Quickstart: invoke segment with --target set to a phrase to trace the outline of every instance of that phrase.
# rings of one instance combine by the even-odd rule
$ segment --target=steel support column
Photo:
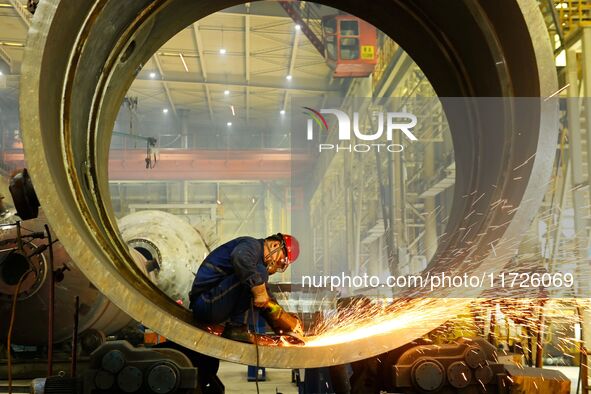
[[[582,82],[584,95],[584,113],[587,124],[586,128],[587,146],[587,160],[588,170],[591,169],[591,150],[589,146],[591,139],[591,128],[589,122],[591,119],[591,27],[582,27],[582,60],[583,78]],[[582,314],[582,328],[584,344],[586,349],[591,349],[591,312],[586,308]],[[575,55],[570,53],[570,64],[566,63],[569,69],[569,82],[574,81],[578,75]],[[590,284],[587,282],[579,285],[579,290],[580,294],[588,294]],[[578,267],[578,277],[585,277],[587,269],[587,264]],[[587,251],[586,246],[589,239],[585,238],[580,245],[584,254],[582,258],[586,258]],[[571,93],[576,97],[579,97],[578,86],[578,77]],[[580,122],[580,117],[576,111],[572,114],[574,123]],[[590,188],[590,180],[588,175],[585,184]],[[569,133],[571,120],[569,112]],[[585,175],[578,173],[579,179]],[[581,196],[577,196],[577,205]],[[570,97],[569,101],[578,100]],[[575,183],[571,187],[576,188]],[[568,50],[567,55],[572,51]],[[573,105],[569,103],[569,107]],[[579,163],[583,162],[579,159]],[[584,202],[581,206],[585,206]],[[567,56],[567,63],[569,58]]]
[[[570,177],[573,202],[576,243],[577,253],[580,259],[586,255],[587,244],[586,221],[587,213],[586,204],[584,200],[584,193],[582,189],[585,183],[585,176],[583,172],[583,160],[581,138],[581,124],[580,120],[581,112],[579,102],[579,88],[578,68],[576,51],[568,48],[567,53],[567,82],[568,86],[567,111],[567,126],[568,128]]]
[[[424,202],[425,228],[424,243],[424,254],[427,260],[430,261],[436,251],[438,242],[437,239],[437,217],[435,197],[425,197]],[[427,142],[425,148],[425,154],[423,166],[424,176],[428,180],[432,179],[435,174],[435,165],[434,161],[435,153],[435,149],[434,142]]]
[[[394,231],[398,270],[403,265],[407,263],[409,254],[408,247],[408,239],[406,217],[406,188],[404,150],[395,154],[388,163],[389,167],[388,171],[392,173],[390,188],[390,195],[393,197],[391,202],[394,208],[390,210],[391,214],[391,226],[393,226]],[[395,133],[393,139],[393,144],[402,144],[400,133]]]

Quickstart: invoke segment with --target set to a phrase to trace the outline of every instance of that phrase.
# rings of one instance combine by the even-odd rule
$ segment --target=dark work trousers
[[[217,324],[225,322],[229,320],[234,323],[240,324],[244,324],[248,323],[248,313],[251,309],[253,297],[249,286],[241,283],[236,274],[231,274],[226,277],[214,287],[196,296],[190,306],[197,321],[206,324]],[[266,268],[258,264],[257,269],[266,275]]]

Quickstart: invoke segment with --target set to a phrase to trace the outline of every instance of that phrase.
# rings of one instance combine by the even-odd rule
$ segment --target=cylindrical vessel
[[[165,293],[175,301],[182,301],[183,305],[188,306],[188,295],[196,272],[200,263],[207,254],[207,249],[198,233],[187,221],[167,212],[150,210],[132,213],[120,219],[118,223],[122,238],[131,247],[140,253],[148,260],[155,259],[160,267],[154,271],[154,282]]]
[[[64,244],[81,269],[99,289],[133,317],[180,344],[212,356],[236,362],[288,368],[341,364],[383,353],[429,332],[448,317],[397,327],[391,335],[367,336],[346,342],[307,348],[259,348],[210,335],[194,326],[191,312],[177,305],[138,269],[118,231],[109,196],[108,159],[111,133],[121,103],[138,70],[168,40],[191,23],[214,12],[242,3],[237,0],[204,1],[186,0],[78,0],[75,7],[67,0],[44,0],[36,12],[22,67],[21,92],[21,124],[24,131],[25,152],[40,199]],[[371,2],[320,0],[323,4],[336,7],[369,21],[401,45],[418,64],[440,97],[548,97],[556,93],[557,81],[552,50],[546,37],[547,31],[536,0],[415,1],[375,0]],[[557,131],[558,107],[552,100],[537,101],[515,122],[518,109],[510,99],[491,118],[489,108],[463,100],[453,114],[446,113],[450,122],[456,162],[455,198],[446,231],[451,236],[441,242],[435,264],[454,256],[455,269],[466,268],[462,257],[453,253],[469,244],[471,256],[487,259],[493,245],[498,255],[511,255],[515,238],[524,233],[539,207],[552,166]],[[494,209],[495,200],[515,209]],[[474,127],[463,127],[461,120],[475,121]],[[474,264],[470,268],[485,269],[487,264]],[[520,182],[512,182],[518,169]]]

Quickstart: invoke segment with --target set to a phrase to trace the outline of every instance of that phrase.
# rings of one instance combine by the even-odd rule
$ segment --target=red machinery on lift
[[[375,27],[359,18],[348,14],[340,14],[321,17],[311,6],[309,2],[303,2],[291,0],[279,0],[278,3],[300,28],[302,32],[321,55],[325,58],[327,63],[334,71],[333,77],[368,77],[374,71],[378,58],[378,35]],[[318,29],[311,26],[314,22],[321,19],[322,41],[317,35]]]
[[[367,77],[373,72],[377,63],[378,40],[377,29],[372,25],[352,15],[333,15],[322,18],[322,23],[323,39],[325,47],[325,56],[327,63],[334,71],[334,77]]]

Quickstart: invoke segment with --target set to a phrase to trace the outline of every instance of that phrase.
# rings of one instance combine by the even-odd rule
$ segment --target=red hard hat
[[[288,234],[282,234],[284,242],[284,246],[286,251],[286,256],[288,260],[288,265],[295,261],[298,257],[300,252],[299,242],[296,238]]]

